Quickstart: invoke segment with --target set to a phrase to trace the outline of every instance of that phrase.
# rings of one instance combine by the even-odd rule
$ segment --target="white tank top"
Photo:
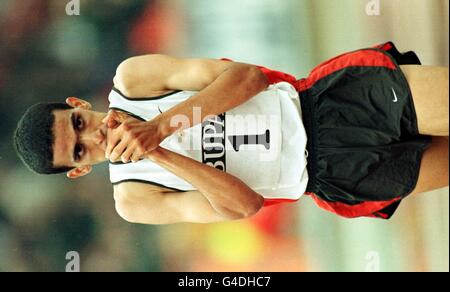
[[[165,139],[160,146],[232,174],[267,199],[278,199],[297,200],[305,192],[308,180],[306,166],[307,162],[305,153],[307,138],[303,123],[298,93],[290,83],[282,82],[268,86],[268,89],[255,96],[245,103],[235,108],[195,126],[184,130]],[[196,190],[191,184],[148,159],[133,163],[110,163],[110,179],[113,184],[129,181],[136,181],[182,191]],[[197,93],[190,91],[178,91],[158,97],[133,99],[126,97],[117,89],[113,89],[109,96],[110,108],[126,112],[142,120],[149,120]]]

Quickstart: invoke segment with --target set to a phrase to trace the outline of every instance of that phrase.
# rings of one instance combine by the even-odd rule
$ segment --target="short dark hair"
[[[53,110],[67,110],[72,108],[64,103],[39,103],[30,107],[24,114],[20,120],[14,134],[14,144],[17,154],[26,166],[31,170],[39,174],[53,174],[66,172],[72,169],[71,167],[54,167],[53,162],[53,146],[55,138],[53,132],[54,117]]]

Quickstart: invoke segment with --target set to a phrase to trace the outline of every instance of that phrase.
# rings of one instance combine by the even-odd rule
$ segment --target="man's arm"
[[[199,191],[181,192],[173,192],[168,190],[164,192],[159,191],[151,196],[141,189],[130,189],[121,191],[123,199],[117,201],[121,202],[117,209],[128,221],[151,224],[156,221],[168,223],[183,222],[213,222],[238,219],[249,217],[258,212],[264,204],[264,198],[250,188],[239,179],[225,172],[165,149],[159,147],[147,155],[151,160],[192,184]]]
[[[214,210],[208,200],[199,191],[177,192],[137,182],[125,182],[118,185],[114,186],[114,194],[116,211],[123,219],[131,223],[146,224],[156,224],[154,225],[179,223],[183,222],[190,223],[210,223],[227,221],[238,218],[228,218],[219,214],[216,210]]]
[[[173,90],[182,90],[199,91],[199,93],[158,116],[152,121],[158,125],[162,141],[179,129],[192,127],[202,122],[204,118],[210,115],[218,115],[240,105],[267,88],[269,84],[268,80],[258,67],[248,64],[210,59],[183,59],[162,55],[147,55],[127,59],[118,67],[115,82],[116,86],[128,96],[134,98],[149,96],[156,92],[165,92]],[[179,115],[188,118],[189,123],[171,125],[172,118]],[[193,107],[201,108],[201,114],[196,121],[193,117]]]

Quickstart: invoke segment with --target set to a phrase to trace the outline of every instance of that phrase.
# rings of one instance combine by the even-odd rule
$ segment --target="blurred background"
[[[445,0],[380,0],[379,15],[370,16],[365,12],[369,0],[227,0],[81,0],[80,16],[66,16],[65,7],[69,1],[55,0],[0,0],[0,271],[65,271],[67,251],[79,251],[82,271],[368,271],[375,260],[381,271],[449,271],[449,188],[407,198],[390,221],[371,219],[341,219],[316,207],[310,198],[305,197],[295,204],[287,204],[266,208],[251,220],[207,225],[195,224],[178,224],[170,226],[145,226],[128,224],[116,215],[106,165],[98,166],[92,174],[76,181],[68,181],[64,175],[47,177],[35,175],[22,166],[14,152],[11,137],[18,119],[28,106],[40,101],[62,101],[69,96],[81,97],[91,101],[96,109],[105,111],[115,69],[122,60],[130,56],[151,53],[162,53],[185,57],[231,58],[239,61],[262,65],[303,77],[318,63],[341,53],[393,40],[401,51],[415,50],[425,65],[449,66],[449,2]]]

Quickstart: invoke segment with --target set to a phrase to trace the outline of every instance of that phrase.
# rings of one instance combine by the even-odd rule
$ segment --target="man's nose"
[[[99,128],[98,130],[87,133],[82,137],[82,140],[87,141],[93,142],[93,143],[98,145],[102,143],[104,140],[105,139]]]

